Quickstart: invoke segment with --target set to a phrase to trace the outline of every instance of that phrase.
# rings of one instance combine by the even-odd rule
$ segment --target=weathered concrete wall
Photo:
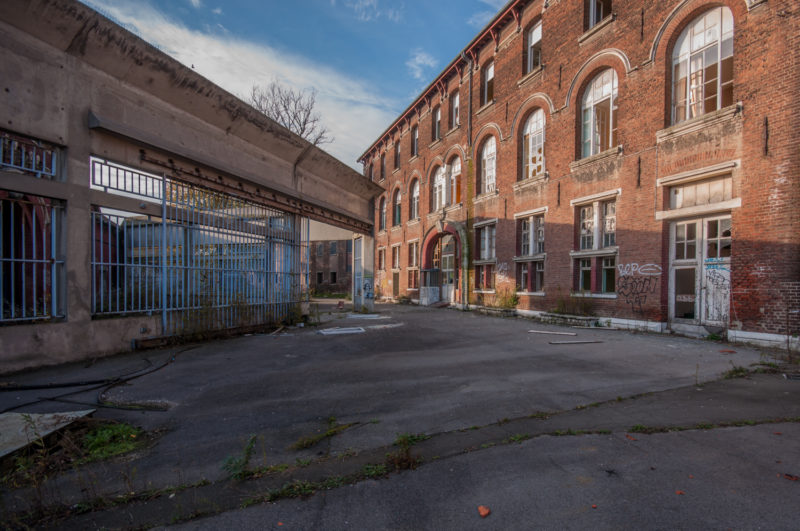
[[[263,116],[230,94],[78,2],[70,0],[11,0],[0,3],[0,128],[60,146],[60,171],[54,180],[38,179],[20,172],[0,169],[0,189],[59,199],[66,204],[65,227],[60,244],[66,251],[66,318],[61,322],[0,327],[0,372],[100,356],[129,349],[132,340],[161,335],[159,318],[147,316],[93,320],[91,314],[91,210],[93,204],[159,216],[159,207],[89,189],[90,156],[97,156],[147,171],[231,193],[255,202],[368,234],[372,225],[372,198],[381,189],[339,161]]]

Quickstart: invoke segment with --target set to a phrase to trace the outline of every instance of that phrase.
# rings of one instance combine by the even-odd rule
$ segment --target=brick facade
[[[316,293],[349,293],[352,287],[352,240],[323,240],[323,241],[309,241],[309,283],[312,290]]]
[[[792,1],[694,0],[603,2],[605,13],[590,13],[589,3],[580,0],[510,2],[361,157],[366,171],[387,190],[376,204],[376,257],[376,295],[391,298],[402,296],[433,302],[424,286],[442,286],[443,252],[453,251],[453,293],[437,295],[458,304],[512,305],[521,310],[587,312],[606,317],[777,334],[800,332],[800,219],[796,208],[800,195],[800,130],[793,122],[793,101],[800,92],[800,13]],[[697,101],[687,103],[690,111],[673,104],[673,87],[682,86],[673,56],[682,34],[713,11],[721,17],[716,32],[695,32],[717,44],[715,60],[706,59],[704,70],[706,109],[687,119],[672,118],[675,113],[697,111]],[[525,138],[527,120],[539,110],[544,121],[543,162],[527,151],[538,144]],[[481,156],[487,142],[495,144],[494,187]],[[457,160],[462,168],[454,184],[436,170]],[[733,19],[733,60],[726,59],[725,21]],[[419,185],[418,218],[412,217],[415,182]],[[453,126],[451,105],[459,94],[458,125]],[[616,108],[606,97],[616,74]],[[487,245],[488,226],[494,227],[494,254]],[[530,39],[536,24],[542,24],[539,45]],[[409,285],[416,267],[420,269],[419,289]],[[441,236],[449,234],[456,243],[446,251]],[[534,227],[543,222],[543,250]],[[399,263],[392,263],[392,246],[399,246]],[[435,135],[437,108],[441,113],[440,136]],[[400,220],[395,214],[396,192],[400,198]],[[395,144],[399,142],[401,156],[395,164]],[[417,155],[411,144],[417,129]],[[414,248],[420,253],[414,261],[408,257]],[[385,252],[382,270],[378,255]]]

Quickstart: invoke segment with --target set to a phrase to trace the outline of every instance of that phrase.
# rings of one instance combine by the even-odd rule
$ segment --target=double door
[[[684,323],[727,327],[729,322],[731,282],[731,217],[727,215],[672,222],[670,229],[670,269],[669,310],[671,320]]]

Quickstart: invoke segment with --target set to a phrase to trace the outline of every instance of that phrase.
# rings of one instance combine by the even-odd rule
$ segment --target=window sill
[[[740,115],[744,105],[740,102],[737,103],[716,111],[692,118],[656,132],[656,142],[660,143],[716,125],[732,120],[736,115]]]
[[[442,139],[440,138],[435,140],[434,140],[428,145],[428,149],[432,149],[438,146],[438,145],[442,144]]]
[[[392,175],[396,174],[400,171],[400,167],[399,167],[392,169]]]
[[[462,208],[462,203],[455,203],[457,204],[450,205],[445,207],[444,209],[446,212],[450,212],[454,211],[459,210]]]
[[[516,182],[513,186],[513,190],[516,191],[522,190],[526,188],[531,187],[542,184],[549,179],[549,172],[545,171],[544,173],[540,175],[535,177],[529,178]]]
[[[386,233],[386,229],[380,229],[377,234],[378,236],[385,235]]]
[[[396,232],[402,228],[402,225],[399,224],[391,227],[391,232]]]
[[[621,144],[611,148],[600,153],[577,160],[570,163],[570,171],[573,172],[586,166],[588,166],[603,160],[620,156],[623,152],[623,147]]]
[[[457,124],[457,125],[450,129],[445,135],[445,137],[448,137],[453,134],[457,132],[460,128],[460,124]]]
[[[407,288],[406,291],[414,292],[418,292],[419,290],[419,288]]]
[[[524,296],[541,297],[545,297],[546,293],[542,291],[534,292],[517,291],[516,294],[518,296]]]
[[[582,292],[574,292],[569,295],[574,298],[585,298],[604,299],[608,299],[612,300],[618,298],[616,293],[604,293]]]
[[[519,256],[515,256],[513,259],[514,262],[525,262],[542,261],[546,259],[546,253],[536,253],[538,254]]]
[[[595,249],[579,250],[577,251],[573,250],[569,252],[571,258],[584,258],[588,257],[609,256],[617,255],[619,250],[618,246],[613,246],[600,249]]]
[[[496,189],[492,192],[488,192],[477,195],[473,200],[473,204],[476,204],[498,196],[500,191]]]
[[[419,155],[417,153],[409,158],[409,163],[411,163],[415,161],[419,158]]]
[[[700,180],[704,180],[722,175],[730,174],[735,167],[739,166],[739,161],[737,160],[687,171],[657,179],[657,186],[672,186],[681,185]]]
[[[494,105],[495,101],[496,100],[492,100],[486,103],[475,112],[475,116],[478,116],[486,111]]]
[[[574,199],[570,201],[570,206],[574,207],[576,206],[583,205],[605,200],[614,199],[621,195],[622,189],[618,188],[616,189],[610,190]]]
[[[419,224],[420,220],[419,218],[415,218],[406,222],[406,225],[410,227],[413,226],[415,226]]]
[[[610,26],[616,18],[616,13],[612,12],[612,13],[596,24],[592,27],[586,30],[578,39],[578,43],[581,45],[590,40],[595,36],[602,32],[602,30]]]
[[[742,206],[742,201],[740,197],[726,201],[677,209],[665,211],[655,211],[655,217],[656,221],[661,221],[702,215],[719,212],[729,211]]]
[[[494,294],[497,292],[493,289],[475,289],[471,292],[478,294]]]
[[[525,75],[517,81],[517,86],[522,87],[533,79],[538,78],[543,71],[543,66],[540,65]]]
[[[484,265],[489,265],[496,264],[497,259],[496,258],[486,259],[477,259],[473,261],[473,265],[477,266]]]

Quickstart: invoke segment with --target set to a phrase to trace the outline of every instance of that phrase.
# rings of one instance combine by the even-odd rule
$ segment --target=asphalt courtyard
[[[123,384],[86,390],[81,386],[0,392],[0,410],[36,413],[84,409],[89,404],[145,407],[141,411],[100,407],[93,417],[127,422],[148,431],[151,444],[129,456],[81,467],[47,479],[44,502],[54,516],[38,525],[69,529],[153,527],[174,524],[191,529],[377,529],[688,528],[797,529],[800,492],[800,382],[775,374],[751,374],[748,378],[719,379],[734,367],[773,369],[773,354],[749,348],[672,336],[545,325],[531,320],[490,317],[477,313],[380,304],[375,315],[365,316],[323,308],[323,325],[126,355],[0,377],[16,386],[125,377]],[[12,528],[33,505],[31,490],[2,488],[3,523]],[[487,506],[491,513],[482,518],[477,507]]]

